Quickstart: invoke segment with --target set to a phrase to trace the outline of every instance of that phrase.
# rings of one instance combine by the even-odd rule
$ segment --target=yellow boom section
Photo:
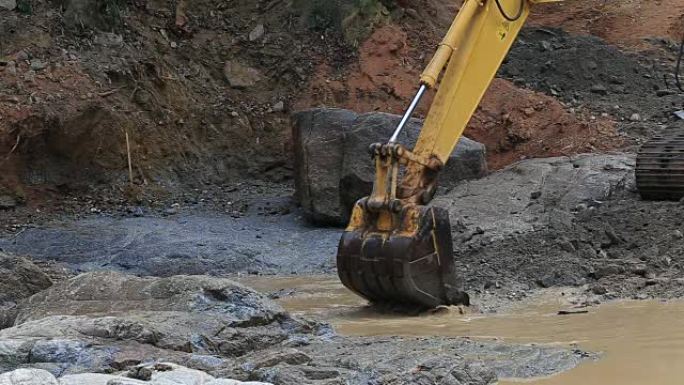
[[[466,0],[435,55],[421,76],[422,83],[430,87],[434,87],[448,60],[448,64],[416,145],[413,152],[423,157],[436,156],[445,164],[504,59],[529,15],[530,4],[555,1],[559,0],[499,0],[499,4],[494,0]]]

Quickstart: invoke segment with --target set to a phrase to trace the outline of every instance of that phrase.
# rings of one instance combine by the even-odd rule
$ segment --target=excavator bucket
[[[468,304],[469,298],[461,289],[461,282],[454,266],[453,248],[448,214],[445,210],[429,205],[436,190],[437,176],[443,168],[528,16],[532,4],[548,2],[553,0],[489,1],[466,0],[432,59],[422,74],[418,91],[388,142],[371,145],[371,153],[376,163],[376,174],[371,195],[359,201],[354,208],[350,222],[341,239],[337,257],[338,273],[345,286],[372,302],[411,303],[426,307]],[[437,89],[415,146],[411,151],[398,144],[398,138],[427,90]]]
[[[469,305],[468,295],[460,289],[460,281],[455,271],[452,242],[448,212],[438,207],[422,206],[415,206],[405,209],[397,216],[401,224],[392,230],[379,230],[376,225],[378,221],[377,215],[366,210],[364,206],[365,201],[361,199],[354,209],[350,225],[343,234],[338,250],[337,263],[339,277],[346,287],[373,303],[410,303],[421,307],[432,308],[442,305]]]

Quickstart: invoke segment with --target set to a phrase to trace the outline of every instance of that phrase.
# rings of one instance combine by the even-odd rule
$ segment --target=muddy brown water
[[[344,288],[334,276],[299,277],[260,277],[242,278],[238,280],[264,293],[279,293],[278,302],[292,313],[320,319],[332,323],[340,334],[356,336],[465,336],[474,338],[493,339],[516,343],[541,343],[559,346],[578,346],[585,350],[602,353],[600,360],[586,362],[574,369],[548,378],[521,379],[506,379],[499,384],[514,384],[522,382],[539,385],[588,385],[599,384],[644,385],[674,385],[684,383],[684,301],[620,301],[589,308],[588,313],[559,316],[557,312],[569,306],[559,290],[546,292],[495,315],[485,315],[454,308],[432,314],[410,316],[381,313],[367,307],[365,302]]]

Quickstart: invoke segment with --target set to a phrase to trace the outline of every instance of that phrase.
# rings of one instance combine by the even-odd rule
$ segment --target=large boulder
[[[354,122],[358,115],[351,111],[339,109],[327,110],[320,109],[295,113],[293,129],[296,198],[301,205],[308,218],[315,223],[329,223],[338,224],[342,222],[344,208],[342,206],[340,196],[340,181],[342,177],[342,168],[344,161],[344,146],[346,133]],[[358,156],[368,159],[365,151]]]
[[[337,109],[313,109],[295,113],[293,123],[293,134],[295,149],[295,176],[296,196],[308,219],[318,224],[343,225],[348,221],[351,210],[356,201],[371,192],[374,176],[374,166],[368,153],[369,146],[373,143],[386,141],[392,134],[400,120],[400,116],[383,113],[358,114],[352,111]],[[450,157],[445,168],[440,176],[440,186],[453,187],[460,181],[485,176],[487,171],[484,145],[463,137]],[[423,121],[413,118],[400,136],[399,142],[412,149],[420,133]]]
[[[0,329],[10,326],[13,322],[16,312],[16,306],[19,301],[51,286],[53,281],[37,266],[30,261],[22,257],[8,255],[0,252]]]

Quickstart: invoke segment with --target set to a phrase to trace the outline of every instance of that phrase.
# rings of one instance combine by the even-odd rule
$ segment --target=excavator
[[[462,134],[529,15],[531,8],[541,3],[559,2],[563,0],[465,0],[447,33],[421,76],[417,92],[388,142],[371,144],[370,152],[376,168],[372,194],[359,200],[353,208],[349,223],[343,233],[338,247],[337,264],[339,278],[347,288],[373,303],[407,304],[430,308],[446,305],[469,305],[469,296],[463,289],[463,281],[456,271],[448,210],[430,205],[437,189],[438,176]],[[642,147],[637,160],[637,182],[643,197],[650,199],[680,199],[684,193],[684,155],[680,154],[684,137],[656,138]],[[396,141],[414,113],[421,100],[430,89],[437,90],[414,148],[410,150]]]

